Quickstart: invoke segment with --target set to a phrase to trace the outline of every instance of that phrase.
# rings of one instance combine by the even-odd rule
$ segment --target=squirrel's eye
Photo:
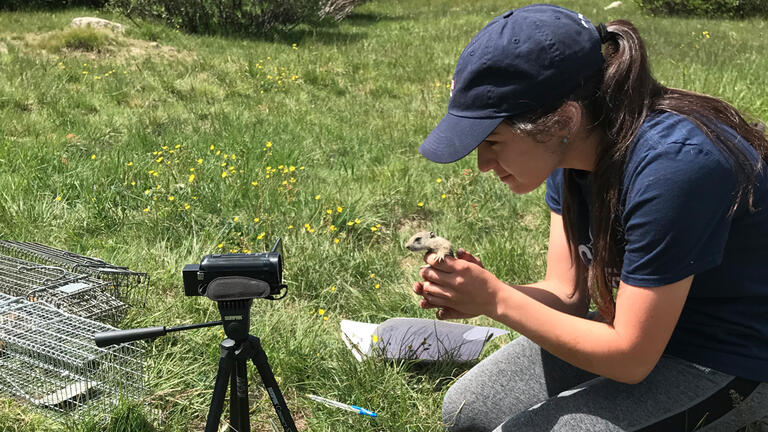
[[[418,242],[419,241],[421,241],[421,237],[418,237],[414,240]]]

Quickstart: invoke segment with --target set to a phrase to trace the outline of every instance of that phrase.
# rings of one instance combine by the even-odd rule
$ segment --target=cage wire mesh
[[[116,330],[111,326],[69,314],[43,302],[32,302],[0,293],[0,381],[0,392],[23,400],[36,407],[47,408],[49,412],[79,414],[91,409],[98,409],[116,404],[121,400],[136,400],[142,396],[144,388],[143,352],[131,342],[104,348],[96,347],[93,336],[99,332]]]
[[[67,312],[86,318],[115,324],[121,321],[128,306],[105,291],[109,290],[109,283],[86,275],[73,273],[58,267],[44,265],[0,254],[0,293],[15,297],[20,297],[33,302],[38,301],[44,301]]]
[[[127,268],[110,264],[98,258],[81,255],[68,251],[37,243],[5,240],[0,240],[0,253],[22,259],[64,268],[74,273],[91,275],[110,284],[110,294],[129,305],[142,307],[145,305],[149,282],[147,273],[136,272]]]

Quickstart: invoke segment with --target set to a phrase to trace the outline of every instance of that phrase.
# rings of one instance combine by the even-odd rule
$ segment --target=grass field
[[[465,44],[490,18],[527,2],[493,0],[460,4],[446,0],[371,0],[343,22],[315,29],[297,28],[270,41],[243,38],[187,35],[157,24],[135,23],[91,9],[0,14],[0,238],[48,244],[149,273],[151,280],[146,308],[134,308],[120,327],[167,326],[219,319],[213,301],[183,295],[181,268],[212,252],[265,252],[278,236],[284,239],[287,298],[274,302],[257,300],[252,310],[252,334],[259,336],[300,430],[318,431],[439,431],[441,398],[449,384],[470,366],[443,364],[431,367],[379,361],[357,362],[340,339],[340,319],[379,322],[394,316],[433,317],[419,308],[410,288],[421,259],[403,248],[404,241],[418,229],[431,229],[474,253],[503,280],[525,284],[543,276],[548,216],[542,189],[517,197],[490,175],[478,173],[473,156],[452,165],[431,164],[416,153],[417,146],[444,114],[454,64]],[[627,0],[621,8],[603,10],[608,1],[561,1],[596,22],[626,17],[636,24],[646,39],[656,77],[665,84],[722,96],[753,117],[768,119],[768,27],[766,20],[738,21],[647,17]],[[172,334],[146,344],[147,393],[142,405],[124,405],[105,415],[61,423],[10,399],[0,399],[0,431],[201,430],[210,399],[222,335],[218,327]],[[119,38],[65,31],[72,17],[97,16],[128,23],[127,35]],[[276,417],[254,368],[250,368],[253,431],[270,431],[269,419]],[[319,405],[301,396],[309,392],[375,409],[381,417],[370,419]],[[484,352],[484,356],[510,338],[499,338]],[[470,323],[496,325],[482,317]]]

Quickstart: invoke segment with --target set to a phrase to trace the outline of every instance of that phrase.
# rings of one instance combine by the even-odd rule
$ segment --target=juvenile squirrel
[[[451,243],[446,239],[435,235],[434,232],[422,231],[413,235],[404,246],[409,250],[415,252],[424,251],[427,253],[435,252],[437,256],[436,258],[438,262],[443,262],[446,256],[454,257],[453,249]]]

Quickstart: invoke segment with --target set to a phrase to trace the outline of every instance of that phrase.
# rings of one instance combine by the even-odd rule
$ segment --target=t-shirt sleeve
[[[553,172],[547,179],[546,182],[545,201],[551,210],[557,214],[562,215],[562,210],[561,197],[563,182],[563,168],[556,168]]]
[[[625,172],[625,201],[622,218],[626,243],[621,278],[623,282],[636,286],[649,287],[667,285],[704,271],[721,263],[730,227],[729,212],[734,202],[737,180],[730,163],[721,156],[695,145],[671,143],[649,152]]]

